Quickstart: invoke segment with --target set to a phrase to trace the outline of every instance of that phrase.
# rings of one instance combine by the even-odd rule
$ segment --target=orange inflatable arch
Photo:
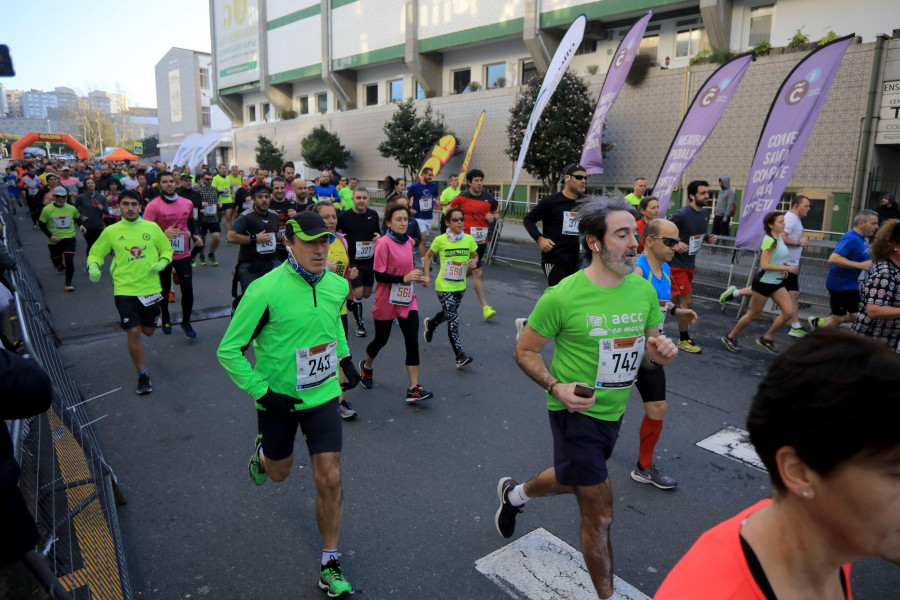
[[[61,143],[67,145],[75,151],[80,159],[89,159],[89,151],[74,138],[68,134],[43,133],[37,132],[30,132],[19,140],[13,143],[11,150],[11,158],[20,160],[24,158],[24,150],[34,142],[46,142]]]

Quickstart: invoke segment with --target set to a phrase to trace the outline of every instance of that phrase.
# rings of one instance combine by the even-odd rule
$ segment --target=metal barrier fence
[[[31,566],[33,570],[50,570],[56,581],[41,581],[52,597],[80,600],[133,600],[116,513],[116,500],[125,501],[115,487],[115,477],[104,458],[84,406],[85,401],[67,372],[57,347],[58,343],[39,282],[21,248],[14,219],[10,218],[5,203],[0,202],[0,216],[3,222],[3,237],[18,266],[18,271],[12,273],[19,324],[27,352],[49,375],[53,383],[54,395],[51,407],[46,413],[17,422],[13,432],[14,449],[21,466],[20,488],[34,516],[41,539],[36,549],[39,563]]]

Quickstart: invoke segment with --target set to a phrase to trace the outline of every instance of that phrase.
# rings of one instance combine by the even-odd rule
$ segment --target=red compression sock
[[[663,420],[654,420],[645,414],[640,427],[640,433],[639,462],[642,469],[649,468],[653,463],[653,454],[661,433],[663,426]]]

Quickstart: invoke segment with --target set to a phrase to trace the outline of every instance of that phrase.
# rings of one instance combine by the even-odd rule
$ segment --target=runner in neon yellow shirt
[[[448,225],[446,221],[446,213],[450,207],[450,203],[460,192],[459,179],[458,174],[454,173],[450,175],[448,182],[448,187],[442,191],[440,198],[440,204],[442,207],[442,213],[440,225],[440,229],[442,234],[446,232]]]
[[[38,220],[38,224],[43,233],[47,236],[51,261],[60,272],[65,272],[65,282],[64,291],[69,292],[76,290],[72,284],[72,279],[74,272],[74,257],[76,245],[75,227],[80,217],[79,212],[71,205],[66,203],[68,196],[68,192],[64,186],[56,186],[52,191],[52,202],[43,207]],[[85,229],[82,225],[81,230],[83,234]]]
[[[137,393],[142,395],[152,392],[152,386],[146,369],[141,341],[141,333],[148,337],[153,335],[156,329],[162,299],[159,273],[172,261],[173,252],[169,240],[157,224],[151,221],[145,221],[140,217],[141,207],[140,195],[135,190],[126,190],[119,195],[119,205],[122,215],[122,220],[106,228],[91,248],[88,260],[89,279],[95,283],[100,281],[103,260],[111,250],[114,256],[110,269],[115,299],[115,304],[120,316],[120,324],[126,332],[128,350],[138,374]]]

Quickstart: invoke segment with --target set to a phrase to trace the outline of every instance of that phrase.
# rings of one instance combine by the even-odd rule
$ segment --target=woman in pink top
[[[406,350],[406,366],[409,382],[406,397],[407,403],[413,403],[433,397],[432,393],[426,391],[418,382],[419,361],[418,344],[418,313],[413,283],[418,283],[427,287],[428,283],[420,270],[414,268],[413,256],[414,240],[406,234],[410,216],[409,209],[401,203],[386,207],[384,218],[387,229],[386,234],[377,240],[374,249],[374,272],[377,283],[372,317],[375,322],[375,339],[366,347],[366,359],[360,363],[362,385],[367,389],[373,388],[373,369],[374,359],[390,338],[393,319],[397,320],[404,338]]]

